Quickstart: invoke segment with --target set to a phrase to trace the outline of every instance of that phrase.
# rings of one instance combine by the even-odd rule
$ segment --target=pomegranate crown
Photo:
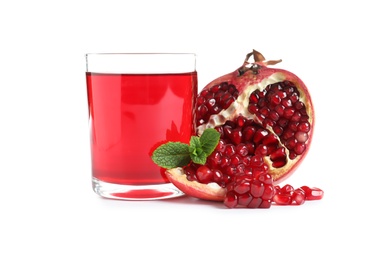
[[[273,65],[280,63],[282,61],[281,59],[277,60],[266,60],[264,56],[259,52],[253,49],[252,52],[248,53],[244,61],[244,65],[251,64],[249,61],[250,57],[253,56],[254,62],[257,63],[258,63],[264,66]]]
[[[239,76],[241,76],[247,72],[248,70],[255,74],[259,73],[258,72],[258,69],[262,67],[266,67],[270,65],[274,65],[281,62],[282,61],[281,59],[277,60],[266,60],[264,56],[259,52],[253,49],[252,52],[251,52],[247,54],[243,64],[238,70]],[[254,62],[249,62],[250,57],[252,57],[253,55]]]

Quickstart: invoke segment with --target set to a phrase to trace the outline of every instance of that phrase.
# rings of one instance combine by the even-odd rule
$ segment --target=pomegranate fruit
[[[309,188],[296,190],[288,186],[282,189],[276,186],[291,175],[300,164],[308,152],[311,143],[315,121],[313,104],[308,90],[303,81],[294,74],[286,70],[268,67],[282,60],[267,61],[262,54],[254,50],[246,56],[243,65],[234,71],[218,78],[206,85],[197,96],[196,103],[196,119],[197,135],[201,136],[205,129],[213,128],[220,133],[220,139],[215,149],[207,158],[206,164],[202,165],[191,162],[186,166],[168,169],[166,173],[170,181],[188,195],[202,199],[224,201],[225,205],[230,208],[238,206],[253,208],[269,208],[272,202],[283,205],[296,204],[302,204],[307,198],[306,193],[312,199],[320,199],[323,195],[315,197],[312,193],[319,194]],[[248,61],[253,56],[253,62]]]

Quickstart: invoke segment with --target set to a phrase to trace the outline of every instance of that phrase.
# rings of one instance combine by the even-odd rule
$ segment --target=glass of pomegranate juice
[[[89,115],[91,145],[92,183],[93,190],[99,195],[105,198],[129,200],[148,200],[174,198],[184,194],[170,183],[166,177],[163,169],[157,166],[151,159],[153,151],[160,145],[169,141],[189,143],[191,136],[195,134],[194,111],[197,88],[197,74],[195,66],[196,55],[191,53],[88,53],[86,57],[86,75]]]

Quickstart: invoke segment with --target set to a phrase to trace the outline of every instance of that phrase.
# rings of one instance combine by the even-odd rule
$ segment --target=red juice
[[[91,138],[92,173],[93,177],[108,183],[128,185],[139,185],[162,184],[169,182],[165,176],[164,170],[153,163],[151,156],[155,148],[168,141],[176,141],[189,143],[190,137],[195,134],[194,114],[195,100],[197,92],[197,72],[173,74],[107,74],[86,72]]]

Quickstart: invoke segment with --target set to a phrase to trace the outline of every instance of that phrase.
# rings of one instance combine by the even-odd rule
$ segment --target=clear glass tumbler
[[[189,143],[190,137],[195,134],[195,101],[197,90],[196,55],[192,53],[88,53],[86,57],[86,74],[89,114],[91,146],[92,174],[92,182],[93,190],[99,195],[106,198],[129,200],[148,200],[174,198],[184,194],[166,179],[163,169],[154,164],[151,158],[153,151],[160,145],[168,141],[176,141]]]

